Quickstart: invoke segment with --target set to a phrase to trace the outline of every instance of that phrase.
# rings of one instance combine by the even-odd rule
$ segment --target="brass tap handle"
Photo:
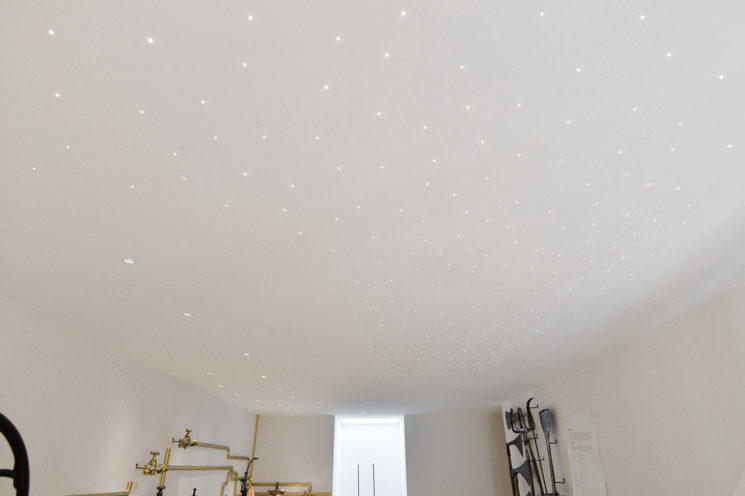
[[[162,471],[162,467],[159,467],[157,463],[157,457],[160,453],[156,451],[150,451],[151,458],[148,462],[144,467],[140,467],[139,464],[136,464],[136,468],[143,470],[143,475],[153,475]]]
[[[196,444],[196,442],[192,440],[190,435],[192,431],[191,429],[186,429],[186,433],[184,437],[178,440],[172,439],[173,442],[177,442],[179,448],[185,449]]]

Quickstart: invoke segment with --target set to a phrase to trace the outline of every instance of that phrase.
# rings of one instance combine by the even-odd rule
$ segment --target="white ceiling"
[[[0,293],[67,324],[78,337],[97,340],[103,353],[122,352],[251,411],[294,413],[407,412],[486,408],[602,347],[628,338],[745,279],[739,264],[744,242],[745,119],[743,2],[483,1],[110,1],[4,1],[0,6]]]

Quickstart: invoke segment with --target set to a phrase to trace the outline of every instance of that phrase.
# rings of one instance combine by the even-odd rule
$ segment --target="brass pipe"
[[[251,458],[255,458],[256,445],[258,428],[259,420],[259,416],[260,415],[256,414],[253,441],[252,453]],[[253,465],[251,465],[249,475],[249,479],[253,478],[252,477],[253,471]]]
[[[167,473],[169,460],[170,460],[171,449],[167,448],[165,453],[163,467],[164,467],[161,473],[160,481],[159,486],[165,486],[165,480]]]
[[[312,483],[308,482],[279,482],[280,487],[307,487],[307,493],[312,493]],[[253,482],[253,486],[262,487],[273,487],[278,483],[276,482]]]
[[[182,466],[172,465],[166,467],[165,471],[218,471],[227,470],[233,472],[233,466]]]
[[[286,492],[284,496],[331,496],[332,492],[315,492],[311,493],[305,492]],[[269,492],[254,492],[255,496],[269,496]]]
[[[83,494],[73,495],[68,496],[129,496],[133,485],[133,481],[128,481],[125,491],[121,492],[96,493]]]
[[[251,458],[244,456],[230,455],[230,446],[220,445],[210,443],[200,442],[191,439],[191,429],[186,429],[186,433],[184,437],[177,440],[173,437],[171,442],[178,443],[179,448],[187,449],[189,447],[201,447],[211,449],[216,449],[226,451],[226,458],[229,459],[243,460],[250,461]]]
[[[194,441],[192,445],[193,446],[206,448],[223,450],[227,452],[226,458],[228,459],[243,460],[248,461],[252,458],[245,456],[230,455],[230,447],[226,446],[200,442]]]

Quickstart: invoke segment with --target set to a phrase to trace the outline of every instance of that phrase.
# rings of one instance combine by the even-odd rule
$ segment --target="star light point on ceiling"
[[[147,44],[152,45],[155,43],[155,39],[153,37],[148,36],[146,39]]]

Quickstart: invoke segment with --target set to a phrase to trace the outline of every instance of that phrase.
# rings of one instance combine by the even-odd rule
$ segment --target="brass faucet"
[[[172,441],[178,443],[178,447],[185,449],[191,446],[195,446],[198,444],[197,441],[191,439],[190,435],[192,431],[191,429],[186,429],[186,433],[184,437],[177,440],[172,438]]]
[[[151,458],[147,464],[143,468],[136,464],[136,468],[143,470],[143,474],[151,476],[153,475],[162,473],[165,469],[165,464],[158,465],[157,457],[160,453],[156,451],[150,451]]]

